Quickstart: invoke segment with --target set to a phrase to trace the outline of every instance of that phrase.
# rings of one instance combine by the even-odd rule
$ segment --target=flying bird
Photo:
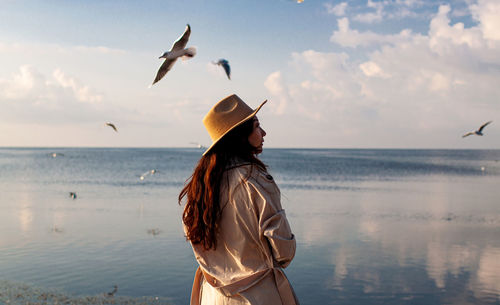
[[[477,130],[472,132],[469,132],[463,135],[462,138],[464,138],[468,136],[473,135],[483,136],[483,134],[482,132],[485,127],[493,121],[489,121],[480,126],[481,127]]]
[[[220,59],[216,62],[212,62],[212,63],[223,67],[226,74],[229,80],[230,78],[230,67],[229,62],[225,59]]]
[[[176,61],[180,57],[186,59],[195,56],[196,52],[196,48],[192,47],[186,48],[187,43],[189,39],[191,33],[191,29],[189,24],[187,24],[186,29],[182,36],[177,39],[172,46],[170,50],[163,53],[158,59],[166,59],[160,67],[154,80],[151,86],[153,85],[163,78],[167,72],[171,69]]]
[[[145,179],[147,175],[153,175],[157,173],[157,170],[155,169],[151,169],[153,170],[150,170],[146,172],[140,176],[140,180],[144,180]]]
[[[110,126],[115,132],[119,132],[118,131],[116,127],[113,123],[109,122],[106,122],[105,125]]]

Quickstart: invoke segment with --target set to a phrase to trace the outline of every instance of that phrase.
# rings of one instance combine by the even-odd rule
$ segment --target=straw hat
[[[260,106],[253,110],[242,100],[237,95],[233,94],[219,101],[207,114],[203,119],[203,123],[209,134],[212,140],[212,145],[202,154],[204,155],[208,153],[222,137],[238,126],[252,118],[253,118],[260,109],[267,101],[262,102]]]

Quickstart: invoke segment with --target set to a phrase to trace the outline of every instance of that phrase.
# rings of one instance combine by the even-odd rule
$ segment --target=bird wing
[[[181,36],[176,40],[172,46],[171,51],[177,50],[181,50],[185,48],[189,39],[191,33],[191,29],[189,24],[187,24],[186,29],[182,36]]]
[[[107,123],[105,124],[111,127],[112,127],[115,132],[118,132],[116,126],[114,124],[110,123]]]
[[[482,132],[483,128],[484,128],[493,121],[489,121],[487,122],[481,126],[478,130],[478,132]]]
[[[231,71],[230,70],[230,66],[227,60],[223,60],[222,62],[222,66],[224,69],[228,78],[229,79],[230,79],[230,75]]]
[[[175,62],[176,62],[177,58],[173,58],[175,59],[166,59],[160,67],[154,80],[152,84],[153,85],[164,77],[167,72],[171,69]]]
[[[469,132],[465,134],[462,136],[462,138],[475,134],[474,132]]]

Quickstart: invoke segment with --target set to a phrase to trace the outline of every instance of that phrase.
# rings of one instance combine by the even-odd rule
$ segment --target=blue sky
[[[500,4],[497,0],[429,1],[416,0],[322,1],[304,0],[303,4],[288,0],[228,1],[18,1],[2,0],[0,7],[0,146],[106,146],[185,147],[196,141],[209,146],[210,140],[201,122],[203,116],[216,101],[235,92],[254,108],[264,99],[270,100],[258,115],[267,132],[266,147],[394,148],[500,148],[500,105],[498,99],[500,95]],[[157,58],[184,32],[186,22],[192,26],[192,33],[188,45],[197,47],[197,55],[190,60],[177,62],[163,80],[148,89],[162,61]],[[475,129],[487,120],[493,120],[482,137],[460,138],[463,133]],[[232,66],[232,80],[227,80],[221,69],[210,62],[225,57]],[[108,121],[115,123],[120,132],[115,133],[103,124]]]

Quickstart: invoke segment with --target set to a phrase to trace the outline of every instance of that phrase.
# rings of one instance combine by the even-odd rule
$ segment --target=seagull
[[[73,199],[76,199],[77,198],[77,194],[74,192],[69,192],[69,196]]]
[[[165,60],[158,70],[156,77],[153,82],[151,86],[163,78],[167,72],[171,69],[178,58],[181,57],[185,59],[195,56],[196,52],[196,48],[193,47],[185,48],[189,39],[191,33],[191,29],[189,24],[187,24],[186,29],[182,36],[177,39],[172,46],[170,50],[165,52],[159,57],[160,59],[164,58]]]
[[[225,59],[220,59],[216,62],[213,61],[212,63],[223,67],[228,78],[229,80],[230,78],[230,67],[229,62]]]
[[[144,180],[147,175],[152,175],[158,172],[157,171],[156,169],[155,169],[151,169],[153,170],[150,170],[146,172],[140,176],[140,180]]]
[[[109,297],[115,296],[113,295],[117,292],[118,288],[117,285],[114,285],[114,287],[113,291],[107,293],[107,296],[111,296]]]
[[[195,142],[190,142],[190,144],[192,144],[196,146],[197,148],[201,149],[205,149],[207,148],[203,145],[199,143]]]
[[[51,230],[52,232],[57,233],[62,233],[63,231],[64,230],[60,228],[55,225],[54,224]]]
[[[55,153],[55,152],[50,155],[54,158],[55,158],[59,156],[64,156],[64,154],[60,153]]]
[[[153,228],[155,229],[148,229],[147,232],[149,234],[155,236],[159,235],[161,231],[157,228]]]
[[[462,138],[464,138],[468,136],[473,135],[483,136],[482,130],[489,124],[493,121],[489,121],[485,123],[477,130],[472,132],[469,132],[463,135]]]
[[[109,122],[106,122],[105,125],[110,126],[115,132],[119,132],[118,131],[116,127],[113,123]]]

